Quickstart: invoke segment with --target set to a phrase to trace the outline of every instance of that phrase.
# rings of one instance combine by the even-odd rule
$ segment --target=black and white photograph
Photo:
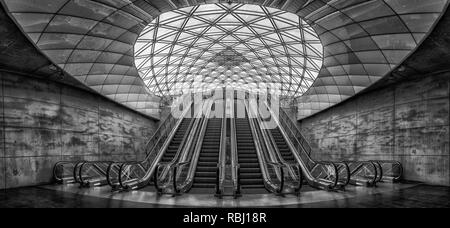
[[[450,208],[450,0],[0,0],[0,208],[145,208],[173,215],[173,223],[217,225],[279,223],[271,209],[328,208]],[[159,220],[156,213],[147,218]]]

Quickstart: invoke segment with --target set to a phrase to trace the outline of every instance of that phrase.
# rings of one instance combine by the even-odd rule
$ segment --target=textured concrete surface
[[[114,200],[121,200],[125,202],[145,203],[151,205],[155,205],[179,207],[231,208],[268,207],[293,207],[300,205],[319,203],[342,200],[352,200],[353,198],[364,197],[370,198],[371,195],[381,195],[407,188],[410,188],[419,185],[416,183],[404,183],[400,184],[384,183],[380,183],[376,188],[370,188],[359,186],[346,186],[345,191],[328,191],[320,190],[307,186],[302,187],[300,195],[287,194],[281,197],[271,193],[257,194],[247,194],[243,193],[241,197],[236,198],[232,197],[224,197],[219,199],[212,194],[193,194],[187,193],[174,197],[171,195],[159,195],[154,191],[147,191],[144,189],[126,192],[112,192],[109,186],[98,187],[94,188],[79,188],[77,184],[56,185],[42,186],[42,188],[58,191],[62,193],[71,193],[98,198],[104,198]]]
[[[436,75],[392,85],[386,88],[370,92],[354,98],[342,104],[310,118],[305,119],[299,122],[300,127],[310,142],[313,149],[313,158],[320,160],[332,160],[353,159],[357,160],[378,159],[397,160],[403,163],[405,170],[405,178],[409,180],[420,181],[430,184],[450,185],[449,144],[449,101],[450,73],[442,73]]]
[[[134,112],[97,95],[89,92],[65,85],[10,73],[0,72],[1,94],[1,110],[0,115],[2,122],[0,132],[0,174],[1,188],[12,188],[47,183],[51,180],[52,168],[55,162],[63,160],[136,160],[143,157],[143,146],[155,129],[156,123],[140,114]]]
[[[159,201],[167,201],[171,200],[170,204],[165,205],[159,204],[155,204],[153,200],[147,201],[155,197],[141,198],[137,197],[149,194],[138,192],[134,196],[132,192],[118,193],[124,197],[113,196],[111,192],[102,188],[90,189],[80,189],[76,186],[70,192],[68,186],[66,191],[53,190],[47,187],[30,187],[28,188],[23,188],[0,191],[0,208],[7,208],[96,208],[120,208],[153,207],[157,208],[166,207],[182,207],[180,201],[169,196],[159,197]],[[288,205],[283,205],[283,207],[303,207],[308,208],[312,207],[351,208],[446,208],[450,207],[450,187],[444,187],[414,184],[409,186],[401,186],[384,191],[377,188],[365,190],[374,192],[371,194],[353,194],[353,197],[341,197],[330,199],[323,198],[323,195],[338,195],[342,193],[324,192],[318,197],[314,197],[309,193],[293,199],[289,196],[281,201],[292,199],[292,202]],[[258,204],[267,203],[266,207],[271,204],[276,204],[280,199],[272,195],[270,197],[259,199]],[[95,192],[100,192],[104,190],[103,197],[99,197]],[[218,203],[215,207],[224,207],[223,203]],[[281,221],[285,221],[287,216],[280,216]],[[304,201],[297,204],[293,203],[299,201]],[[351,192],[344,195],[352,195]],[[131,201],[134,197],[137,200]],[[253,208],[258,205],[252,205]],[[387,189],[383,187],[380,189]]]

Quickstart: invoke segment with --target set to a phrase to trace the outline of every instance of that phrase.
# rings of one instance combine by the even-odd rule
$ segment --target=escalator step
[[[262,184],[263,186],[263,180],[261,179],[242,179],[241,177],[241,182],[240,182],[242,186],[247,185],[255,185]]]
[[[200,183],[194,183],[192,187],[195,188],[215,188],[216,186],[216,184],[212,184]]]
[[[197,171],[195,175],[197,177],[206,177],[215,178],[217,173],[215,172],[203,172]]]
[[[198,166],[196,172],[216,172],[217,168],[215,167],[210,167]]]
[[[259,167],[259,166],[256,168],[241,168],[240,171],[242,173],[256,173],[261,171]]]
[[[216,178],[214,177],[195,177],[194,179],[194,183],[206,183],[215,184],[216,182]]]
[[[260,173],[245,173],[241,171],[240,175],[241,179],[245,180],[250,179],[257,179],[259,180],[263,178],[262,174]]]
[[[264,184],[252,184],[250,185],[242,185],[242,188],[245,189],[263,189],[265,188]]]

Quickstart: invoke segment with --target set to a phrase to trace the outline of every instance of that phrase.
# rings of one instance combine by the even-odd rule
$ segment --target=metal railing
[[[192,118],[179,146],[175,155],[170,162],[160,162],[155,170],[154,175],[153,181],[155,182],[155,186],[159,193],[163,193],[164,190],[168,190],[169,186],[172,186],[171,180],[173,175],[172,173],[176,166],[184,148],[190,146],[192,142],[192,136],[195,132],[198,123],[197,118]]]
[[[374,160],[370,162],[372,162],[376,163],[380,168],[379,168],[382,172],[382,173],[378,179],[378,181],[383,182],[388,182],[386,181],[392,182],[396,182],[401,181],[401,180],[403,176],[403,167],[401,163],[397,161],[376,160]]]
[[[84,162],[80,163],[78,169],[77,168],[78,174],[78,178],[77,178],[79,182],[82,187],[101,186],[106,185],[108,184],[107,175],[108,166],[114,162],[108,161],[98,161],[92,162],[94,161],[90,161],[88,162]],[[113,172],[117,173],[119,171],[116,169],[110,171]]]
[[[266,189],[273,193],[277,194],[281,194],[283,193],[285,178],[284,169],[284,165],[278,162],[278,161],[274,156],[274,154],[270,147],[264,146],[267,141],[267,137],[262,130],[257,118],[250,118],[258,115],[255,110],[251,110],[248,105],[244,100],[245,109],[248,114],[248,119],[253,137],[254,142],[263,177],[264,182]]]
[[[331,162],[324,162],[326,163],[335,165],[337,168],[337,177],[338,181],[336,186],[344,187],[348,184],[357,185],[374,186],[381,181],[396,181],[400,180],[403,173],[403,169],[401,163],[394,161],[349,161],[339,162],[335,161]],[[283,128],[289,133],[292,140],[296,145],[295,148],[299,151],[304,151],[304,153],[300,153],[308,166],[314,165],[314,161],[310,158],[311,148],[309,144],[294,122],[290,118],[288,114],[282,109],[280,109],[280,122]]]
[[[299,136],[300,134],[297,128],[292,125],[290,117],[281,109],[279,113],[279,118],[275,115],[273,111],[267,103],[265,104],[271,114],[272,119],[276,122],[291,151],[298,162],[303,172],[305,178],[311,186],[322,189],[328,189],[328,190],[341,188],[345,186],[347,178],[339,177],[338,166],[340,165],[332,162],[317,162],[312,159],[308,153],[308,150],[303,147],[306,145],[310,145],[304,139],[303,142]]]
[[[125,162],[120,164],[118,179],[119,186],[124,189],[135,189],[147,186],[151,180],[154,171],[157,167],[157,165],[164,154],[171,141],[186,115],[190,112],[192,108],[192,101],[188,106],[189,108],[185,109],[180,118],[176,119],[171,113],[164,123],[160,127],[157,133],[151,138],[155,145],[147,147],[150,148],[150,152],[146,152],[147,156],[142,162]]]
[[[206,113],[202,119],[200,127],[197,132],[196,137],[195,143],[190,148],[186,148],[186,152],[183,157],[179,162],[176,169],[173,173],[174,177],[173,184],[174,182],[174,189],[176,193],[184,193],[190,190],[192,186],[194,179],[198,161],[200,154],[209,119],[211,112],[212,106],[214,102],[213,100],[208,100],[204,102],[203,108],[206,108]]]
[[[223,102],[224,109],[223,107],[223,115],[221,127],[220,146],[219,159],[217,173],[217,177],[216,196],[221,197],[224,191],[224,184],[226,176],[226,156],[227,148],[226,144],[227,132],[227,125],[226,110],[227,110],[226,106],[227,104],[225,99]]]
[[[78,164],[79,163],[84,161],[62,161],[56,163],[53,168],[53,178],[56,183],[61,184],[73,183],[77,183],[77,177],[76,172],[74,172],[75,168]]]
[[[165,193],[174,194],[178,194],[176,187],[176,175],[180,167],[185,164],[180,162],[182,159],[186,157],[186,154],[192,146],[196,137],[197,132],[202,122],[202,117],[203,113],[200,109],[192,120],[188,129],[181,142],[177,152],[171,162],[167,163],[159,163],[155,170],[153,179],[156,188],[159,194]]]
[[[232,103],[230,107],[231,108],[230,112],[231,112],[233,116],[230,120],[230,146],[231,152],[230,150],[231,158],[231,174],[233,185],[233,194],[235,198],[241,195],[241,190],[239,178],[240,166],[238,160],[237,142],[236,135],[236,123],[235,119],[237,115],[235,109],[236,109],[234,99],[230,102]]]
[[[264,127],[263,133],[264,139],[264,143],[271,153],[272,159],[273,161],[277,161],[280,165],[280,169],[287,175],[284,176],[283,185],[288,185],[282,187],[289,191],[288,193],[293,193],[299,195],[301,189],[303,184],[303,176],[300,167],[298,163],[292,163],[288,162],[284,159],[272,134],[269,130],[261,115],[256,114],[256,117],[261,127]]]

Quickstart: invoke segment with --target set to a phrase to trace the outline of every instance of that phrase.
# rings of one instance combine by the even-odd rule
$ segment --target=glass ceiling
[[[294,96],[299,96],[306,92],[316,78],[322,66],[323,48],[315,31],[304,21],[294,14],[263,6],[238,4],[208,4],[171,11],[163,14],[150,23],[143,31],[135,46],[135,62],[141,76],[151,92],[160,96],[173,95],[195,91],[209,90],[226,86],[236,89],[252,89],[261,84],[275,84],[281,87],[281,95]]]
[[[260,82],[281,83],[284,95],[298,96],[295,103],[298,107],[298,119],[302,119],[339,103],[357,94],[375,83],[401,64],[421,43],[431,32],[434,26],[448,7],[449,0],[259,0],[244,1],[262,6],[231,4],[205,6],[204,2],[219,2],[214,1],[135,0],[0,0],[11,17],[35,45],[54,63],[66,72],[105,96],[138,111],[159,118],[160,98],[155,95],[177,94],[181,87],[188,88],[206,85],[211,87],[229,85],[234,87],[249,88]],[[293,13],[299,16],[301,20],[291,14],[282,11]],[[136,45],[139,34],[143,35]],[[230,2],[243,2],[240,0],[230,0]]]

